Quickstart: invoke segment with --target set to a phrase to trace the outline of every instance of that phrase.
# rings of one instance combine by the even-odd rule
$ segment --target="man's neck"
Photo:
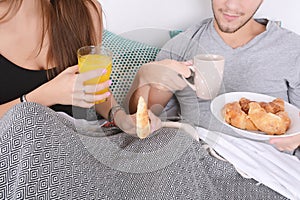
[[[266,30],[266,26],[257,22],[253,19],[250,20],[250,21],[241,28],[235,32],[233,33],[225,33],[221,31],[215,21],[214,22],[214,26],[217,32],[226,44],[233,48],[234,49],[245,45],[249,42],[255,37]]]

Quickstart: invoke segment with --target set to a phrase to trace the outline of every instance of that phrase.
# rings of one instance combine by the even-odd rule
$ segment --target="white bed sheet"
[[[217,132],[213,132],[203,128],[197,127],[197,130],[200,138],[210,145],[214,150],[232,164],[240,171],[244,172],[250,177],[258,181],[258,184],[263,184],[267,186],[288,198],[294,200],[300,199],[300,160],[295,156],[278,151],[271,145],[247,139],[238,138]]]

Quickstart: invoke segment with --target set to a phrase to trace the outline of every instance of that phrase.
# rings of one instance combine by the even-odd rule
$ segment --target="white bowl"
[[[255,140],[269,140],[270,138],[287,137],[295,135],[300,134],[300,119],[299,114],[300,110],[295,106],[285,101],[285,110],[288,114],[291,120],[290,126],[285,134],[281,135],[268,135],[260,131],[253,131],[243,130],[235,127],[227,123],[226,122],[222,113],[222,110],[225,104],[235,101],[239,101],[243,97],[253,101],[260,101],[269,102],[274,100],[276,98],[267,95],[255,93],[247,92],[230,92],[232,93],[227,93],[217,96],[211,103],[210,107],[211,111],[216,118],[227,126],[233,129],[237,133],[242,136],[248,138]]]

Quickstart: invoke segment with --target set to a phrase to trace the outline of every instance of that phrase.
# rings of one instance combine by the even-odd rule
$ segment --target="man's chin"
[[[219,26],[220,31],[224,33],[230,33],[228,34],[234,33],[240,28],[235,28],[229,27]]]

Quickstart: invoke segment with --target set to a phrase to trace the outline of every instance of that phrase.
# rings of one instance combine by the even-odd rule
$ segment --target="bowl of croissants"
[[[220,95],[211,101],[211,111],[216,118],[227,126],[231,127],[235,132],[244,137],[256,140],[267,140],[273,137],[285,137],[293,135],[300,134],[300,118],[299,114],[300,110],[295,106],[287,102],[280,98],[251,92],[233,92]]]

